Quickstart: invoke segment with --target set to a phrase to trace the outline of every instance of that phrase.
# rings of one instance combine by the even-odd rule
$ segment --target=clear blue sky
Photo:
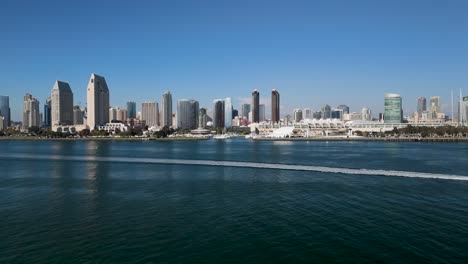
[[[375,114],[383,110],[383,96],[385,92],[400,93],[403,97],[405,112],[415,112],[417,96],[441,95],[442,104],[450,104],[450,90],[463,88],[468,94],[468,1],[429,1],[374,1],[333,1],[273,1],[222,1],[218,0],[180,1],[39,1],[3,0],[0,9],[0,95],[9,95],[13,120],[21,120],[22,94],[29,92],[43,103],[48,96],[56,79],[68,81],[74,93],[75,103],[85,104],[87,82],[92,72],[105,76],[111,92],[111,105],[124,107],[126,101],[160,100],[164,91],[171,90],[175,98],[191,98],[199,100],[201,105],[211,108],[211,103],[214,98],[232,97],[236,108],[249,97],[254,88],[259,89],[262,101],[269,100],[271,88],[277,88],[281,94],[282,116],[295,107],[316,109],[325,104],[331,105],[348,104],[354,112],[365,106],[370,107]]]

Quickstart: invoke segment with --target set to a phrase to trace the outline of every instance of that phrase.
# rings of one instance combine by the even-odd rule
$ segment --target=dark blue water
[[[178,165],[118,162],[89,162],[47,159],[51,155],[58,157],[117,157],[244,161],[280,164],[318,165],[331,167],[377,169],[463,175],[468,175],[468,144],[356,142],[252,142],[241,140],[213,141],[193,142],[54,142],[0,141],[0,263],[279,263],[468,263],[468,181],[324,173],[271,169],[238,168],[219,166]],[[32,154],[39,159],[26,158]]]

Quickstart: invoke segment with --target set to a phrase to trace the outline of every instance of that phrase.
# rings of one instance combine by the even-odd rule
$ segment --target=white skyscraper
[[[41,125],[41,121],[39,109],[39,101],[35,98],[33,98],[31,94],[27,94],[24,96],[23,109],[23,127],[25,128],[36,127],[40,127]]]
[[[170,127],[173,125],[172,120],[172,96],[170,92],[168,91],[162,95],[162,107],[161,112],[162,110],[161,118],[160,122],[162,127],[166,126]]]
[[[74,122],[73,117],[73,94],[71,89],[68,83],[57,80],[55,83],[51,92],[51,118],[52,126],[67,125],[73,125]]]
[[[87,89],[87,123],[90,129],[93,130],[98,126],[102,126],[109,122],[109,110],[110,106],[109,101],[109,90],[105,78],[101,76],[97,75],[93,73],[90,78]]]
[[[159,126],[159,118],[158,103],[156,102],[145,102],[143,103],[142,104],[142,108],[141,119],[145,121],[146,121],[146,125],[149,127],[155,126]]]
[[[233,109],[231,99],[230,97],[224,99],[224,120],[225,124],[224,126],[225,128],[229,128],[232,127],[232,115]]]

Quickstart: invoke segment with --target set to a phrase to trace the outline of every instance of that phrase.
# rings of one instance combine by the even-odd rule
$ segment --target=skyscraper
[[[242,116],[243,117],[247,119],[248,119],[249,113],[251,110],[251,105],[249,104],[242,104],[241,108]]]
[[[159,124],[159,118],[158,103],[156,102],[145,102],[143,103],[142,104],[142,108],[141,119],[147,122],[146,123],[147,127],[158,126]]]
[[[133,119],[137,118],[136,117],[136,102],[129,101],[131,102],[127,102],[127,114],[128,118]]]
[[[402,99],[400,95],[398,94],[385,94],[384,99],[384,110],[385,108],[384,117],[384,123],[401,123],[402,121]]]
[[[52,126],[65,125],[73,125],[73,94],[71,89],[68,83],[57,80],[55,83],[51,92],[51,118]]]
[[[361,113],[361,117],[363,121],[368,121],[372,120],[372,116],[371,111],[369,108],[365,107],[363,109],[362,107]]]
[[[162,95],[162,109],[161,122],[161,126],[166,126],[170,127],[173,125],[172,122],[172,96],[170,92],[168,91]]]
[[[422,112],[427,111],[427,105],[426,98],[424,97],[419,97],[417,101],[417,112],[420,118],[422,116]]]
[[[467,123],[468,118],[468,96],[464,96],[462,100],[462,108],[461,106],[462,115],[461,113],[462,119],[459,121],[465,124]]]
[[[218,128],[224,128],[226,123],[225,122],[225,101],[222,99],[215,99],[213,102],[213,127]]]
[[[441,112],[440,103],[440,96],[433,96],[431,97],[430,98],[430,107],[431,117],[432,119],[436,119],[437,118],[437,114]]]
[[[251,122],[253,123],[257,123],[260,121],[259,110],[259,103],[260,105],[259,96],[260,96],[258,91],[255,89],[252,93],[252,118]]]
[[[109,90],[105,78],[101,76],[97,75],[93,73],[90,78],[87,89],[87,122],[90,129],[93,130],[98,126],[104,125],[109,122],[109,110],[110,106],[109,99]]]
[[[46,99],[44,106],[44,114],[43,112],[44,120],[44,125],[46,128],[50,128],[52,123],[51,116],[51,108],[52,110],[51,103],[51,97],[50,97]]]
[[[340,105],[336,107],[338,108],[336,109],[340,109],[343,110],[343,112],[342,110],[343,114],[349,114],[349,107],[346,105]]]
[[[272,106],[271,119],[272,123],[278,123],[280,119],[280,96],[279,92],[275,89],[272,90],[271,99],[271,108]]]
[[[326,105],[321,108],[322,115],[321,113],[322,119],[330,119],[331,117],[331,107],[328,105]]]
[[[39,101],[35,98],[33,98],[31,94],[27,94],[24,96],[23,107],[23,127],[25,128],[36,127],[40,127],[41,125],[41,121],[39,107]]]
[[[199,105],[198,101],[190,99],[181,99],[177,101],[177,114],[178,128],[180,129],[187,130],[196,129],[198,125],[199,109]]]
[[[303,118],[303,113],[301,109],[295,109],[294,112],[294,122],[300,122]]]
[[[4,117],[3,122],[3,126],[5,130],[8,126],[10,126],[10,119],[11,121],[10,113],[9,100],[9,96],[0,96],[0,115]]]
[[[304,108],[303,111],[303,119],[312,119],[312,110],[309,108]]]
[[[73,124],[76,125],[83,125],[83,117],[84,115],[83,110],[81,110],[79,105],[75,105],[73,108]]]
[[[259,122],[262,122],[266,120],[265,113],[265,106],[264,104],[260,104],[259,107]]]
[[[225,128],[229,128],[232,127],[232,110],[233,112],[232,102],[230,97],[224,99],[224,120],[225,124],[224,126]]]
[[[201,108],[199,109],[198,126],[200,128],[205,128],[207,123],[207,109],[205,108]]]

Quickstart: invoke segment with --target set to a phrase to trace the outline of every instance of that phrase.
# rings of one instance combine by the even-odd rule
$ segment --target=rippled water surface
[[[468,183],[462,176],[468,176],[468,144],[357,142],[252,142],[241,139],[231,139],[226,141],[168,142],[58,142],[0,141],[0,263],[284,263],[331,263],[335,262],[372,263],[468,263]],[[448,179],[413,178],[418,175],[442,175]],[[400,172],[411,177],[400,177]]]

